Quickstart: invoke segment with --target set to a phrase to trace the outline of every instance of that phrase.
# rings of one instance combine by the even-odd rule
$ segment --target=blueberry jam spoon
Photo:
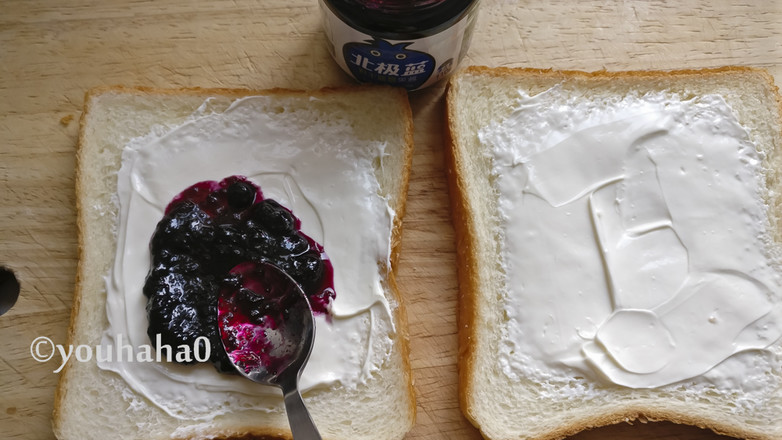
[[[308,360],[313,345],[315,333],[314,319],[307,297],[299,285],[287,274],[272,264],[248,262],[238,265],[230,271],[231,286],[222,289],[218,301],[218,326],[221,339],[229,359],[240,374],[257,383],[275,386],[281,389],[292,435],[295,440],[321,440],[320,436],[298,390],[298,384],[301,373]]]

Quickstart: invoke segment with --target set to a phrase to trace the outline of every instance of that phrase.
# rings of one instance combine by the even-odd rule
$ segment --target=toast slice
[[[379,277],[377,302],[355,312],[362,317],[359,329],[374,338],[367,344],[366,335],[357,337],[355,346],[327,346],[320,352],[355,353],[367,360],[351,382],[320,380],[302,394],[323,439],[401,439],[411,427],[416,413],[408,355],[406,321],[403,304],[395,279],[413,145],[411,112],[405,91],[388,88],[358,87],[313,91],[271,90],[261,91],[210,89],[165,90],[114,87],[91,90],[86,96],[77,155],[77,188],[79,244],[79,262],[68,344],[106,347],[107,334],[117,338],[107,315],[107,302],[116,301],[106,290],[116,260],[118,237],[124,237],[119,216],[122,208],[118,198],[118,176],[122,177],[123,152],[129,144],[142,145],[150,139],[164,139],[179,128],[196,126],[205,117],[231,122],[230,111],[238,101],[251,103],[243,107],[254,131],[277,141],[246,139],[254,152],[248,161],[276,154],[271,150],[284,144],[287,151],[309,151],[317,146],[321,158],[330,159],[337,155],[362,157],[369,171],[356,166],[334,169],[332,174],[316,173],[305,182],[293,181],[305,198],[341,182],[349,182],[359,171],[366,174],[375,193],[367,196],[385,203],[391,221],[384,230],[387,256],[359,267],[333,260],[335,280],[362,276],[356,271],[368,269]],[[85,362],[70,361],[62,372],[55,399],[54,432],[59,440],[118,438],[136,439],[203,438],[292,438],[279,391],[251,387],[256,385],[237,376],[232,389],[214,394],[216,400],[192,398],[203,390],[192,388],[187,375],[173,384],[165,378],[156,382],[128,381],[123,374],[101,367],[95,359]],[[193,161],[191,183],[227,177],[211,175],[220,162],[220,150]],[[176,373],[191,374],[184,369],[198,367],[208,380],[223,380],[211,365],[175,366],[152,363],[153,368],[174,368]],[[177,410],[160,404],[156,392],[166,390],[181,402]],[[173,164],[149,161],[143,173],[163,172]],[[358,246],[384,238],[355,233]],[[336,305],[355,291],[337,288]],[[334,223],[323,221],[322,227],[335,232]],[[119,316],[137,312],[130,304]],[[315,331],[328,334],[328,322]],[[263,192],[265,179],[262,175],[257,182]],[[328,209],[311,200],[315,210]],[[303,220],[302,231],[312,236]],[[323,360],[311,358],[308,367]],[[132,371],[139,365],[131,363],[125,366]],[[328,366],[320,372],[329,378]],[[209,130],[202,142],[214,134]],[[324,211],[315,214],[332,215]]]
[[[451,78],[447,94],[447,159],[458,254],[460,289],[460,401],[463,413],[489,439],[559,439],[589,428],[635,420],[666,421],[694,425],[735,437],[768,440],[782,438],[782,298],[780,254],[782,112],[778,90],[769,74],[760,69],[731,67],[709,70],[661,72],[586,72],[470,67]]]

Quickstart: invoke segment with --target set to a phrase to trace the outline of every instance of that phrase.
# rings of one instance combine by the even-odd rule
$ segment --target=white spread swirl
[[[780,295],[780,269],[771,254],[778,251],[769,232],[760,158],[746,130],[739,124],[728,104],[717,94],[688,99],[666,92],[616,99],[574,98],[557,86],[533,97],[521,92],[517,107],[507,118],[480,131],[479,139],[489,146],[499,200],[502,265],[508,293],[505,306],[508,325],[501,344],[501,362],[507,376],[542,375],[586,376],[633,388],[658,387],[710,374],[724,382],[741,373],[739,353],[764,350],[782,336],[782,299]]]
[[[118,177],[119,223],[115,261],[107,280],[107,309],[110,325],[104,336],[103,345],[130,345],[134,351],[151,344],[147,335],[146,299],[141,292],[150,264],[149,241],[166,205],[176,194],[200,180],[220,180],[231,175],[244,175],[260,186],[266,198],[272,198],[291,209],[300,218],[302,231],[323,245],[333,264],[336,295],[330,318],[316,315],[316,339],[312,354],[300,380],[302,390],[335,386],[354,387],[368,379],[387,357],[392,347],[393,322],[382,284],[387,269],[394,212],[382,196],[374,172],[375,162],[383,159],[385,143],[357,141],[348,122],[310,125],[311,119],[298,119],[278,109],[278,102],[265,97],[250,97],[237,100],[224,113],[205,113],[204,106],[184,124],[164,133],[153,132],[126,145]],[[117,372],[136,391],[176,418],[206,420],[230,411],[252,409],[268,411],[281,406],[279,391],[252,383],[246,379],[217,373],[210,364],[184,366],[171,363],[128,362],[127,355],[123,361],[99,362],[99,367]]]

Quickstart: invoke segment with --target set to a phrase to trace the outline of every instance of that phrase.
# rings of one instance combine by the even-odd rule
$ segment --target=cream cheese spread
[[[110,325],[101,343],[135,351],[151,344],[147,332],[146,299],[141,291],[150,266],[149,241],[166,206],[176,194],[198,181],[222,179],[231,175],[244,175],[260,186],[266,198],[274,198],[301,219],[301,230],[324,246],[333,264],[336,295],[329,317],[316,316],[316,337],[312,354],[299,383],[303,391],[327,387],[355,387],[370,378],[390,354],[394,329],[390,306],[384,295],[383,281],[389,266],[391,231],[395,214],[381,194],[374,167],[383,162],[385,143],[358,141],[348,122],[309,125],[310,119],[299,121],[266,97],[258,96],[239,99],[223,112],[207,112],[208,101],[182,125],[169,130],[161,128],[130,142],[124,149],[118,179],[118,243],[111,272],[107,276],[107,311]],[[116,371],[130,387],[176,418],[207,420],[226,412],[251,409],[269,411],[280,407],[281,395],[277,389],[264,387],[240,377],[217,373],[210,363],[185,366],[166,362],[139,362],[126,359],[99,360],[99,368]]]
[[[504,373],[512,378],[531,377],[541,378],[583,377],[633,388],[661,387],[694,378],[735,384],[782,334],[782,301],[778,246],[773,243],[764,202],[761,157],[723,97],[712,95],[690,98],[662,92],[615,99],[572,97],[559,85],[532,97],[521,91],[515,108],[506,118],[479,131],[479,140],[489,147],[498,202],[503,278],[508,293],[504,303],[507,325],[502,336],[500,360]]]

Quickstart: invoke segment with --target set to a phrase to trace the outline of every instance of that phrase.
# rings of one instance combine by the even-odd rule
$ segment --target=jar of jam
[[[450,73],[459,63],[467,51],[477,14],[479,0],[320,0],[325,32],[330,43],[330,52],[341,68],[360,82],[386,84],[404,87],[409,90],[415,90],[429,86]]]

